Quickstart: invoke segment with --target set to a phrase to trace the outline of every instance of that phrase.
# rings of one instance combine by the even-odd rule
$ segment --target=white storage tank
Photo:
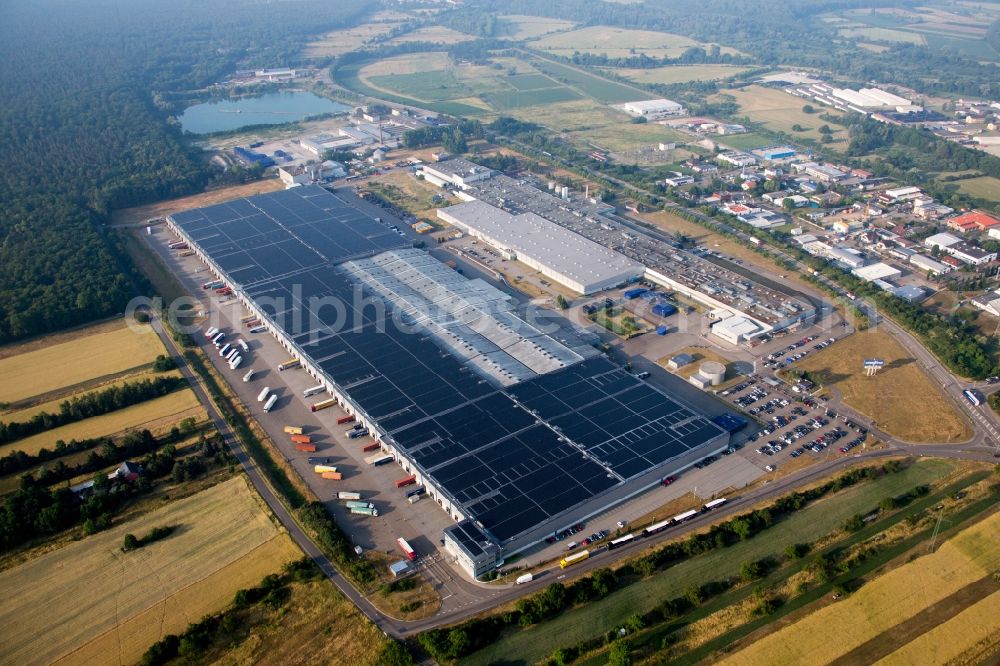
[[[714,361],[704,361],[699,368],[699,374],[709,379],[709,385],[716,386],[722,383],[725,377],[726,369],[724,364]]]

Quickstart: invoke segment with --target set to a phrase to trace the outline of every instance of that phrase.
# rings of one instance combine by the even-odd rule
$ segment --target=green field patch
[[[558,647],[573,645],[622,625],[632,615],[646,613],[664,600],[682,595],[686,589],[738,573],[741,563],[782,553],[789,544],[811,542],[837,530],[854,514],[874,509],[883,498],[902,494],[918,485],[932,483],[954,470],[954,463],[944,460],[928,459],[919,461],[899,472],[848,488],[799,511],[753,538],[684,561],[661,573],[612,593],[602,600],[563,613],[550,621],[507,635],[489,647],[460,660],[463,666],[484,666],[495,663],[528,664],[538,662]]]
[[[577,100],[583,98],[580,94],[569,88],[562,87],[558,88],[541,89],[523,92],[517,91],[486,93],[482,97],[490,106],[499,111],[505,111],[510,109]]]
[[[702,80],[715,80],[732,77],[750,69],[745,67],[726,65],[708,64],[704,65],[679,65],[649,68],[624,68],[611,71],[638,83],[651,84],[671,84]]]
[[[653,97],[652,93],[644,93],[631,87],[602,78],[571,67],[545,60],[538,59],[531,62],[536,68],[559,81],[571,86],[600,102],[609,104],[626,102]]]
[[[760,148],[772,146],[775,144],[774,140],[754,133],[741,134],[718,136],[713,139],[719,143],[739,150],[748,151]]]
[[[968,57],[980,60],[1000,60],[1000,54],[983,39],[964,37],[954,37],[938,34],[929,33],[924,36],[929,47],[936,49],[953,49]]]
[[[374,76],[369,78],[370,83],[375,87],[393,91],[405,96],[428,101],[443,101],[468,96],[470,92],[468,87],[457,79],[451,70],[437,70],[407,74]]]
[[[838,31],[842,36],[852,38],[859,38],[876,41],[906,43],[920,45],[928,44],[923,35],[907,31],[888,28],[870,27],[863,28],[842,28]]]
[[[389,90],[375,88],[365,83],[358,75],[360,68],[368,63],[359,63],[340,68],[336,72],[336,81],[346,88],[371,97],[397,103],[425,108],[440,113],[444,113],[459,116],[479,116],[489,111],[483,108],[459,101],[448,100],[440,101],[430,101],[395,93]],[[470,90],[464,88],[454,96],[461,98],[474,96]],[[401,77],[410,75],[384,75],[388,77],[396,76]]]
[[[548,88],[558,85],[554,80],[541,74],[519,74],[506,77],[505,82],[520,91],[532,90]]]
[[[958,185],[960,191],[971,196],[992,201],[1000,201],[1000,178],[985,176],[957,181],[953,183]]]

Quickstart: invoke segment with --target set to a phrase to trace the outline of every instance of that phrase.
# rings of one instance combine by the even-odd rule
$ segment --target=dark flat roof
[[[335,263],[400,242],[369,230],[386,228],[355,208],[349,199],[303,187],[174,215],[174,219],[223,270],[254,279],[242,282],[245,293],[292,341],[375,421],[427,478],[451,495],[465,513],[501,542],[723,433],[720,428],[601,357],[523,382],[506,391],[495,388],[426,336],[398,326],[392,317],[382,318],[372,302],[377,296],[360,289]],[[288,255],[296,265],[262,241],[252,253],[238,229],[254,229],[254,238],[281,238],[299,248]],[[302,226],[309,226],[315,238],[329,238],[322,253],[302,248]],[[303,206],[325,211],[315,222],[302,223]],[[328,209],[339,201],[349,210],[339,215]],[[340,235],[346,229],[353,244],[349,250]]]

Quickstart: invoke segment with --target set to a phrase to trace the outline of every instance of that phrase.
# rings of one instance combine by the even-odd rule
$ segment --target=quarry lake
[[[323,114],[345,112],[350,108],[308,92],[280,92],[251,97],[202,103],[188,107],[179,117],[182,130],[196,134],[202,134],[234,130],[249,126],[287,123]]]

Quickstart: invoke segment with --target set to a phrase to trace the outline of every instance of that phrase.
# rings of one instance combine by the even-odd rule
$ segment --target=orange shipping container
[[[300,443],[295,445],[295,449],[299,451],[306,452],[316,452],[317,448],[315,445],[311,444],[304,443]]]
[[[400,479],[395,482],[395,487],[400,488],[416,483],[416,479],[415,474],[407,477]]]
[[[349,423],[354,421],[354,416],[350,415],[346,415],[338,418],[337,420],[337,424],[344,424]]]
[[[378,450],[380,448],[380,444],[378,442],[374,442],[367,445],[361,449],[366,452]]]
[[[311,437],[306,435],[299,434],[291,435],[291,441],[295,443],[302,444],[306,444],[311,443]]]
[[[338,480],[342,480],[342,474],[339,472],[324,472],[321,476],[325,479]]]

